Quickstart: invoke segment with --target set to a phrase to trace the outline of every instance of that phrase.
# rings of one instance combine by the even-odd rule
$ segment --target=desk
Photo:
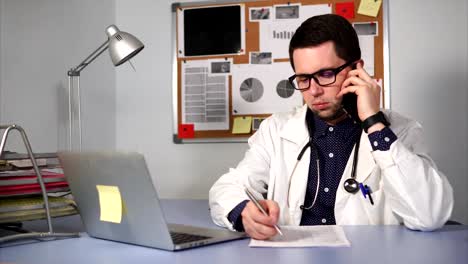
[[[368,263],[409,263],[413,264],[422,263],[426,264],[433,263],[441,264],[452,263],[468,263],[468,226],[446,226],[442,229],[434,232],[419,232],[409,230],[402,226],[345,226],[344,229],[352,247],[345,248],[248,248],[249,239],[239,240],[176,252],[172,252],[91,238],[85,233],[80,218],[75,216],[54,219],[54,230],[59,231],[81,232],[82,237],[43,242],[30,242],[25,244],[8,247],[0,248],[0,264],[7,263],[33,263],[38,264],[71,263],[149,263],[153,264],[166,263],[179,263],[183,264],[196,263],[232,263],[241,264],[253,263],[257,264],[264,263],[272,264],[277,263],[344,263],[348,264],[355,263],[361,264]],[[168,221],[175,223],[214,227],[208,212],[208,204],[206,200],[163,200],[163,205]],[[25,227],[39,228],[37,222],[27,223]],[[41,231],[46,229],[45,224],[41,223]]]

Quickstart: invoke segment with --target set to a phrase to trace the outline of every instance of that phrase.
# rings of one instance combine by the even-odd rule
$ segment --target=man
[[[305,225],[328,224],[350,225],[403,224],[413,230],[431,230],[441,227],[451,215],[453,204],[452,188],[444,175],[438,171],[433,161],[428,155],[422,139],[422,129],[418,123],[389,110],[379,111],[380,88],[364,69],[357,36],[351,24],[345,19],[336,15],[323,15],[309,18],[298,28],[291,40],[289,50],[291,64],[296,74],[289,79],[294,87],[301,91],[305,106],[290,113],[274,114],[263,122],[260,128],[249,140],[249,149],[237,167],[221,177],[210,190],[210,205],[212,217],[215,223],[233,230],[244,231],[254,239],[268,239],[276,234],[275,225]],[[266,200],[259,201],[269,214],[264,216],[245,194],[245,188]],[[342,102],[345,96],[349,102]]]

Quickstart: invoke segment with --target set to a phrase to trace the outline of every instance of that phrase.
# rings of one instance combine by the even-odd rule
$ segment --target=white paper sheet
[[[359,35],[378,36],[378,22],[376,21],[372,21],[374,22],[354,22],[353,25],[358,36]]]
[[[370,76],[374,76],[375,61],[374,56],[375,52],[374,45],[374,36],[360,35],[358,37],[361,50],[361,57],[364,61],[364,68]]]
[[[182,64],[182,92],[181,97],[182,123],[187,124],[194,124],[194,130],[224,130],[229,129],[228,100],[228,74],[230,74],[232,63],[232,59],[227,62],[223,60],[188,60]],[[212,68],[212,62],[215,63]],[[224,65],[228,67],[219,66]],[[217,73],[212,73],[214,71]]]
[[[241,64],[236,64],[232,65],[232,98],[233,114],[238,115],[263,114],[289,111],[302,104],[302,97],[299,91],[292,90],[293,94],[289,98],[284,98],[278,95],[277,91],[277,87],[280,82],[285,83],[288,77],[294,74],[289,62],[281,62],[267,65],[255,64],[257,65]],[[256,84],[261,83],[262,90],[264,91],[255,93],[256,100],[260,94],[260,99],[253,102],[246,101],[242,96],[240,88],[244,81],[251,78],[257,79]]]
[[[316,15],[327,14],[331,13],[331,5],[325,4],[320,5],[303,5],[299,7],[299,19],[277,19],[259,21],[260,27],[259,41],[260,43],[260,51],[272,51],[273,59],[282,58],[289,58],[288,49],[290,40],[292,36],[301,23],[311,17]]]
[[[350,243],[347,238],[342,227],[335,225],[327,225],[323,226],[280,226],[284,236],[277,235],[271,239],[267,241],[251,239],[249,246],[252,247],[350,247]]]

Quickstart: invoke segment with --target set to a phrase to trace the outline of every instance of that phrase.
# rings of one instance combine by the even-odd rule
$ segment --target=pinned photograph
[[[211,72],[212,74],[221,73],[230,73],[231,67],[231,62],[229,61],[222,61],[218,62],[212,62],[211,65]]]
[[[377,36],[378,34],[378,26],[377,22],[361,22],[357,23],[353,23],[353,26],[357,34],[358,35],[362,36],[364,35],[373,36]]]
[[[272,64],[272,53],[270,52],[250,52],[250,63],[253,64]]]
[[[271,8],[269,7],[265,7],[261,8],[250,8],[250,21],[267,20],[269,20],[271,16]]]
[[[285,6],[275,6],[275,18],[278,19],[298,19],[299,17],[299,5],[287,5]]]
[[[254,131],[258,130],[262,121],[266,119],[262,117],[253,117],[252,122],[252,130]]]

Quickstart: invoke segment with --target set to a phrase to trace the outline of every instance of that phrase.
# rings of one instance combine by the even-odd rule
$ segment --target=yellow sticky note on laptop
[[[376,17],[378,14],[380,7],[382,3],[382,0],[361,0],[357,13],[360,14],[368,16]]]
[[[250,133],[251,129],[252,121],[252,117],[250,116],[245,116],[243,117],[235,117],[234,119],[232,133],[235,134],[246,134]]]
[[[118,186],[96,185],[99,197],[100,211],[100,220],[102,221],[116,223],[121,223],[122,217],[122,200],[120,192]]]

